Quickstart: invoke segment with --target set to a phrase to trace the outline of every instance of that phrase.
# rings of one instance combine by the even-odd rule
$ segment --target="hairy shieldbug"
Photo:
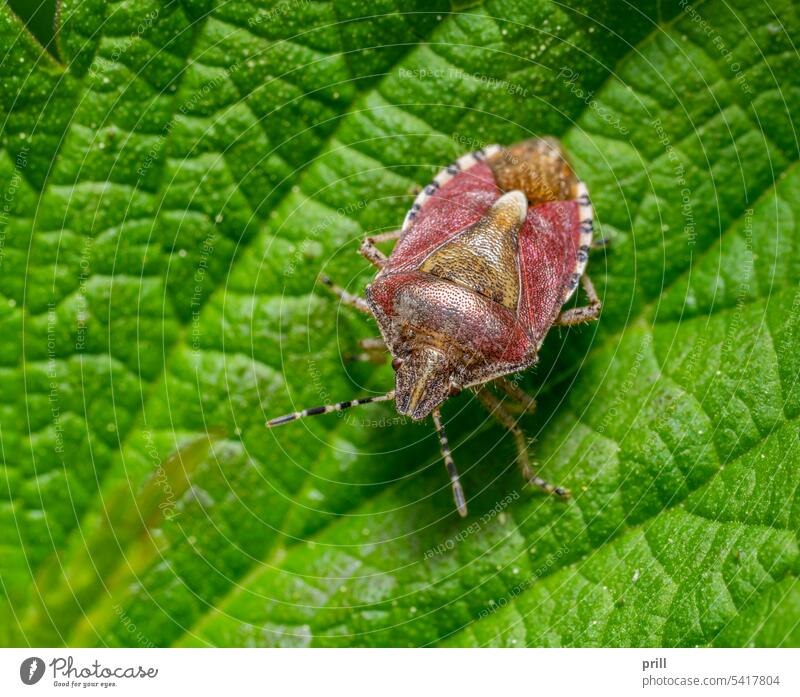
[[[398,412],[417,420],[431,415],[437,431],[459,515],[467,515],[466,502],[440,417],[440,404],[463,388],[471,388],[484,406],[513,434],[524,479],[548,492],[566,497],[570,493],[541,479],[530,466],[525,438],[513,413],[533,411],[536,402],[505,376],[535,364],[539,349],[551,326],[569,326],[597,319],[602,305],[588,276],[584,273],[592,243],[593,215],[587,188],[576,176],[556,139],[545,138],[523,141],[507,148],[493,145],[465,155],[439,173],[417,196],[400,230],[366,238],[359,251],[380,270],[366,289],[366,300],[348,293],[323,276],[323,281],[347,304],[376,318],[382,338],[361,342],[367,352],[389,351],[396,374],[396,389],[382,395],[307,409],[270,420],[266,426],[273,427],[307,416],[328,413],[372,402],[395,400]],[[562,311],[562,307],[581,282],[590,304]],[[511,411],[488,386],[489,382],[518,405]],[[397,240],[388,258],[375,244]]]

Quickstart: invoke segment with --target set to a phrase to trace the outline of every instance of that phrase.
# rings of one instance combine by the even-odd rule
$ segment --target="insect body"
[[[550,485],[533,472],[528,459],[526,442],[514,413],[488,386],[496,387],[517,403],[518,411],[532,411],[536,402],[504,377],[533,365],[550,326],[567,326],[597,319],[601,305],[585,269],[592,243],[592,210],[586,186],[576,178],[557,140],[536,138],[507,147],[491,146],[466,155],[440,172],[415,200],[400,230],[365,239],[360,252],[380,269],[366,291],[366,301],[323,279],[343,301],[376,318],[383,339],[365,342],[365,348],[389,350],[396,373],[396,389],[379,396],[308,409],[271,420],[267,425],[271,427],[306,416],[337,411],[362,404],[395,399],[397,411],[418,421],[430,414],[438,431],[459,514],[466,516],[466,503],[441,420],[439,405],[465,387],[473,389],[477,397],[515,437],[521,469],[526,480],[553,494],[568,496],[566,489]],[[581,282],[590,304],[584,307],[560,310]],[[375,245],[392,239],[398,241],[388,258]]]

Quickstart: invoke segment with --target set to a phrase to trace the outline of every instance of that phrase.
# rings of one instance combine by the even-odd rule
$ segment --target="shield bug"
[[[545,336],[552,326],[569,326],[597,319],[602,305],[588,276],[584,273],[592,243],[593,213],[586,186],[577,178],[559,143],[551,138],[527,140],[508,147],[493,145],[465,155],[443,170],[418,195],[399,230],[366,238],[359,251],[380,270],[365,290],[366,299],[348,293],[323,276],[323,281],[346,303],[376,319],[382,338],[361,342],[367,352],[389,351],[396,374],[396,388],[386,394],[302,410],[267,421],[269,428],[303,417],[333,412],[368,403],[395,400],[397,411],[416,420],[432,415],[460,516],[466,516],[466,502],[442,423],[440,407],[445,400],[465,388],[471,388],[481,403],[512,433],[524,479],[546,491],[566,498],[570,492],[543,480],[530,466],[525,438],[515,414],[534,410],[535,401],[505,377],[533,365]],[[588,305],[561,310],[580,282],[588,299]],[[390,241],[397,241],[388,258],[376,245]],[[489,386],[502,392],[516,408],[508,407]]]

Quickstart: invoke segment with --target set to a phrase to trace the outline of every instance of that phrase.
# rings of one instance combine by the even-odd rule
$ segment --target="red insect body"
[[[592,239],[592,211],[585,186],[575,177],[557,142],[550,139],[527,141],[508,148],[491,147],[466,155],[444,170],[419,194],[399,232],[381,237],[398,240],[388,260],[374,245],[378,238],[366,239],[361,252],[381,269],[366,290],[367,303],[334,287],[344,301],[374,315],[396,371],[396,390],[380,397],[355,400],[298,412],[268,422],[271,427],[304,416],[334,411],[373,401],[395,398],[398,411],[419,420],[432,412],[450,475],[459,512],[464,515],[467,509],[438,412],[439,405],[462,388],[469,387],[515,436],[524,477],[548,491],[566,495],[563,489],[549,485],[533,473],[528,462],[524,437],[515,420],[485,384],[491,383],[530,409],[535,402],[501,377],[534,364],[545,335],[553,324],[570,325],[598,318],[600,303],[589,280],[583,275]],[[581,280],[591,303],[587,307],[560,311]]]
[[[591,209],[583,186],[570,172],[559,150],[545,140],[512,151],[492,146],[488,161],[484,151],[466,156],[437,176],[411,209],[395,249],[367,290],[367,300],[389,350],[399,363],[396,396],[398,410],[419,420],[445,400],[452,389],[478,385],[533,364],[544,337],[580,278],[591,239]],[[543,181],[551,172],[535,172],[537,178],[531,184],[530,165],[544,158],[552,170],[554,161],[562,168],[557,181]],[[508,179],[505,157],[512,159],[511,180],[536,191],[503,190],[498,179]],[[550,200],[566,187],[574,197],[568,200]]]
[[[527,359],[537,350],[573,288],[571,284],[581,241],[579,203],[573,200],[543,203],[529,208],[518,238],[518,264],[522,291],[517,315],[489,299],[483,300],[468,292],[450,296],[430,290],[430,310],[422,319],[431,327],[440,327],[443,316],[454,311],[459,312],[462,323],[457,339],[508,368],[504,373],[524,366]],[[488,166],[482,161],[469,170],[450,180],[432,196],[398,242],[387,263],[370,287],[369,299],[387,316],[395,315],[394,299],[397,293],[409,285],[425,286],[434,283],[428,275],[417,270],[424,259],[435,249],[480,219],[502,195]]]

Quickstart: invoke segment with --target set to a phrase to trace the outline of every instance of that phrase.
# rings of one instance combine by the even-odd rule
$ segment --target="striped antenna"
[[[395,392],[394,390],[382,395],[358,399],[307,409],[282,416],[272,419],[265,423],[268,428],[276,427],[301,418],[334,412],[342,411],[349,408],[375,402],[390,401],[395,398]]]
[[[433,421],[439,437],[442,452],[446,468],[451,479],[451,484],[454,498],[459,515],[463,518],[467,516],[467,507],[458,472],[451,454],[448,441],[441,418],[439,409],[435,409],[432,413]]]

